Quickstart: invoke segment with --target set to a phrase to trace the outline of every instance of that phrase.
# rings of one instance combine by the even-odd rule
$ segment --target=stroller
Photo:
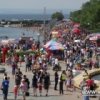
[[[59,63],[57,66],[56,64],[53,68],[54,71],[61,71],[61,67]]]

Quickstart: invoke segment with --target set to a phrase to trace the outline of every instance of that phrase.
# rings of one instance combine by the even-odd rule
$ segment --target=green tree
[[[58,21],[62,20],[64,17],[64,15],[60,12],[56,12],[54,13],[53,13],[51,17],[53,18],[51,19],[56,19]]]
[[[72,20],[76,22],[80,22],[81,26],[87,28],[91,30],[100,29],[100,0],[91,0],[82,5],[81,9],[77,11],[71,12],[70,16]]]

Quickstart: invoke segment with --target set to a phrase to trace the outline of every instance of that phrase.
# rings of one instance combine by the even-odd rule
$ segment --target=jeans
[[[8,93],[8,89],[4,89],[3,92],[3,100],[7,100]]]

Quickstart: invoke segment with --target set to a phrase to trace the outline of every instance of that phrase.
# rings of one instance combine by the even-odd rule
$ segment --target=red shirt
[[[94,83],[95,82],[91,79],[88,79],[87,82],[87,86],[89,86],[89,87],[93,85]]]

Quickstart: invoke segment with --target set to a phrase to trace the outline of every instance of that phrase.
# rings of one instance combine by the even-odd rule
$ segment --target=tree
[[[64,17],[64,15],[60,12],[56,12],[54,13],[53,13],[51,17],[53,18],[51,19],[56,19],[58,21],[62,20]]]
[[[100,0],[91,0],[82,5],[81,9],[77,11],[71,12],[70,16],[72,20],[76,22],[80,22],[81,26],[88,29],[93,30],[98,30],[99,29],[100,31]]]

